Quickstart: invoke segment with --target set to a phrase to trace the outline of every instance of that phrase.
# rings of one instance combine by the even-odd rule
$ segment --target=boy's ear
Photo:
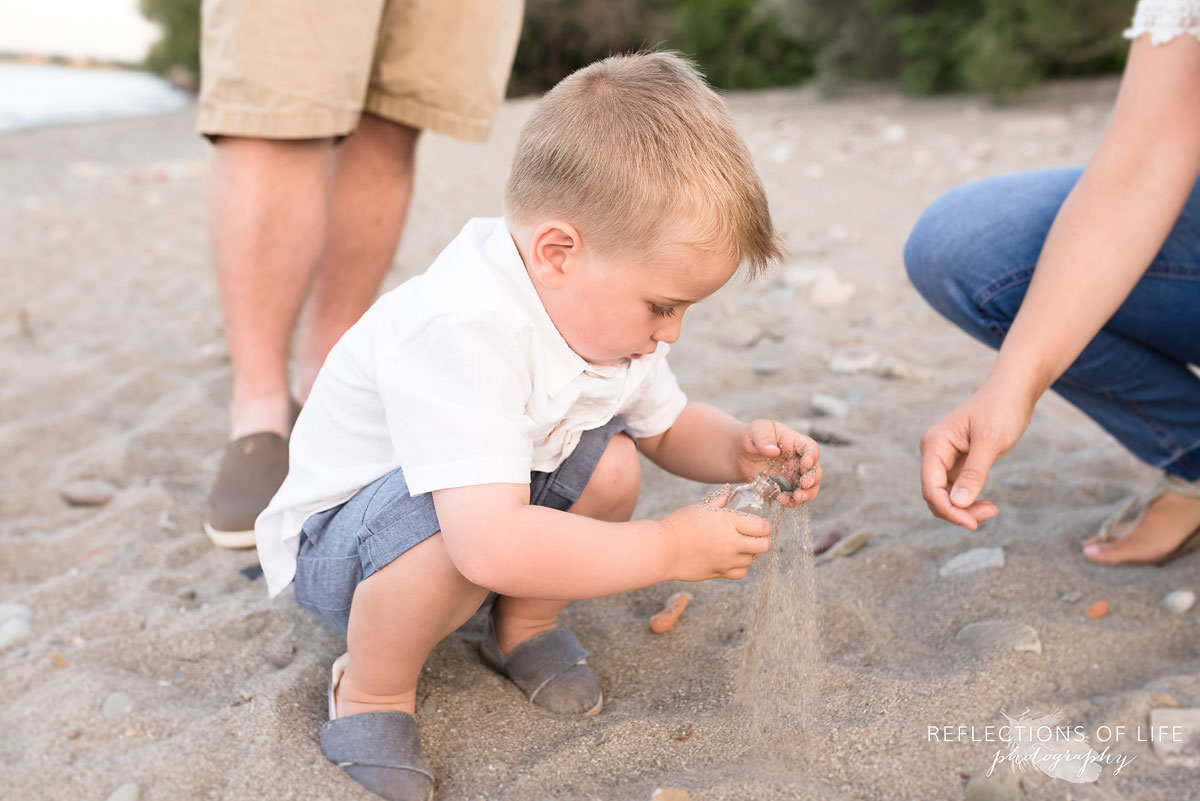
[[[579,255],[581,242],[578,232],[571,224],[561,221],[553,220],[542,223],[534,231],[531,244],[531,261],[530,268],[542,283],[553,288],[561,286],[570,260]]]

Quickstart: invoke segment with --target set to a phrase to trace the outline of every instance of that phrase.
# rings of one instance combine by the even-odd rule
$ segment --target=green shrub
[[[715,85],[730,89],[797,84],[815,78],[828,85],[867,79],[899,80],[908,92],[982,91],[1003,97],[1045,78],[1120,71],[1127,48],[1120,34],[1132,15],[1135,0],[1100,2],[1093,0],[527,0],[522,33],[509,89],[511,95],[545,90],[571,71],[613,53],[647,49],[677,49],[695,58]],[[161,25],[165,33],[146,59],[149,69],[199,73],[199,0],[139,0],[145,17]]]
[[[163,37],[153,45],[146,58],[145,65],[150,70],[164,74],[183,73],[190,76],[194,82],[200,74],[200,0],[139,0],[141,12],[149,20],[160,25],[163,30]]]

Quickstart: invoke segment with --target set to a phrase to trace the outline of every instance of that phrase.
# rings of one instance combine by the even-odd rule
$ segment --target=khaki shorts
[[[197,131],[209,136],[223,135],[281,139],[341,137],[353,132],[362,111],[417,128],[433,130],[469,141],[484,141],[504,95],[520,30],[524,0],[207,0],[202,1],[202,82]]]

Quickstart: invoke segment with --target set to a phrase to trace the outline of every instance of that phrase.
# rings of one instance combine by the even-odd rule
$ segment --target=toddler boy
[[[723,286],[744,263],[754,275],[782,255],[762,185],[721,101],[688,62],[670,53],[611,57],[568,76],[539,102],[522,132],[506,190],[503,219],[473,219],[426,272],[381,297],[330,353],[291,438],[289,475],[256,526],[259,553],[272,596],[294,581],[296,601],[347,635],[347,653],[335,663],[321,749],[358,782],[388,799],[429,799],[434,786],[413,719],[418,676],[429,652],[496,592],[481,650],[483,660],[516,683],[532,702],[558,714],[589,715],[601,711],[601,688],[575,635],[556,627],[556,615],[568,601],[614,594],[666,581],[743,577],[757,555],[767,550],[769,525],[760,518],[693,505],[655,521],[630,521],[641,482],[637,451],[672,473],[709,484],[747,480],[768,466],[796,480],[784,505],[810,500],[819,490],[818,447],[809,439],[774,421],[741,422],[711,407],[686,401],[665,361],[686,309]]]

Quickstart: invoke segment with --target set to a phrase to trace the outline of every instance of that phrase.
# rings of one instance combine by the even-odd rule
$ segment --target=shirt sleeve
[[[636,438],[655,436],[664,432],[672,426],[687,404],[687,397],[681,389],[669,367],[664,353],[653,355],[653,365],[640,385],[617,413],[623,417]]]
[[[1136,7],[1134,17],[1129,28],[1123,33],[1126,38],[1133,39],[1144,34],[1149,34],[1151,43],[1155,45],[1163,44],[1181,35],[1192,35],[1200,40],[1200,0],[1140,0]]]
[[[412,496],[443,488],[493,483],[529,483],[532,460],[532,423],[525,411],[531,387],[528,365],[512,334],[498,321],[467,315],[445,315],[436,317],[394,345],[381,351],[376,363],[376,380],[385,410],[388,429]]]

